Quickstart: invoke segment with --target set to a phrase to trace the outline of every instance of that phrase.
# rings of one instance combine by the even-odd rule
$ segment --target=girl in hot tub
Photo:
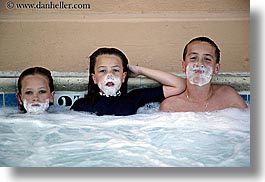
[[[16,95],[18,102],[19,109],[25,113],[30,113],[39,114],[44,112],[48,110],[48,109],[51,103],[52,105],[54,101],[54,90],[53,79],[50,71],[44,68],[40,67],[34,67],[26,69],[22,72],[18,80],[18,92]]]
[[[121,51],[115,48],[98,48],[90,57],[89,79],[88,88],[88,93],[85,98],[82,98],[76,101],[71,108],[76,111],[84,111],[94,113],[98,115],[120,115],[122,116],[136,114],[138,108],[143,106],[147,103],[152,102],[160,102],[170,96],[182,93],[185,89],[185,84],[184,79],[171,74],[160,71],[137,66],[128,65],[128,59]],[[141,74],[159,82],[163,85],[155,88],[145,88],[133,90],[127,93],[128,72],[133,75],[136,76]]]

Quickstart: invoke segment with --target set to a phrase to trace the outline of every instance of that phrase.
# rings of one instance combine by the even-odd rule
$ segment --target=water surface
[[[171,167],[246,167],[250,166],[250,110],[243,111],[236,109],[227,109],[219,111],[207,113],[180,112],[176,113],[167,113],[159,112],[156,104],[150,104],[139,109],[138,114],[130,116],[98,116],[87,113],[78,112],[61,109],[51,109],[50,113],[38,115],[22,114],[18,113],[16,108],[0,108],[0,166],[33,167],[48,167],[52,166],[56,167],[162,167],[166,166]]]

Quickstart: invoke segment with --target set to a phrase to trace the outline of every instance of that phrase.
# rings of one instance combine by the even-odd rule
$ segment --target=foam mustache
[[[203,65],[189,63],[186,69],[186,72],[187,78],[191,84],[195,84],[196,85],[201,86],[205,85],[209,83],[212,77],[213,71],[212,67],[207,67]]]

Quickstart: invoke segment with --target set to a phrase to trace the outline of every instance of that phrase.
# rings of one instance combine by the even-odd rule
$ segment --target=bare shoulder
[[[237,91],[230,86],[228,85],[213,85],[214,92],[219,96],[227,98],[229,97],[240,96]]]
[[[242,98],[237,91],[230,86],[226,85],[213,85],[213,87],[215,94],[214,93],[215,98],[219,98],[221,102],[225,103],[226,107],[233,107],[243,109],[247,107],[246,103],[245,102]]]
[[[162,111],[167,111],[165,112],[171,111],[171,108],[174,107],[174,103],[176,103],[177,98],[178,100],[177,96],[172,96],[165,99],[165,100],[161,102],[159,110],[160,109]]]
[[[237,94],[236,90],[234,90],[231,86],[225,85],[213,85],[213,90],[214,88],[215,92],[219,93],[220,92],[230,94]]]

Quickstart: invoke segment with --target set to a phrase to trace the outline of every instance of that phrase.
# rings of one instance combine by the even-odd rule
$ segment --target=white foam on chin
[[[187,78],[191,84],[194,84],[199,86],[203,86],[209,83],[212,78],[213,71],[212,67],[207,67],[203,65],[199,66],[195,63],[196,64],[190,63],[189,63],[186,69],[186,72]],[[197,72],[202,72],[199,74],[195,72]]]
[[[49,107],[49,99],[46,99],[44,103],[39,102],[29,103],[26,101],[26,99],[23,100],[23,105],[27,112],[28,113],[39,114],[45,112]]]
[[[108,76],[105,76],[103,80],[100,82],[98,84],[99,89],[108,97],[109,96],[115,96],[120,89],[121,85],[121,81],[119,77],[117,77],[106,75]],[[111,82],[115,85],[111,86],[109,86],[105,85],[109,82]]]

